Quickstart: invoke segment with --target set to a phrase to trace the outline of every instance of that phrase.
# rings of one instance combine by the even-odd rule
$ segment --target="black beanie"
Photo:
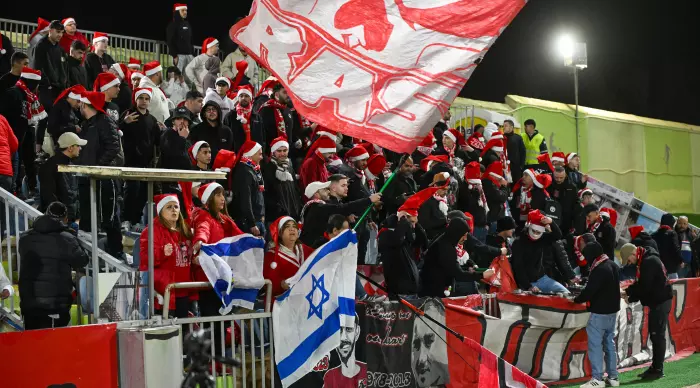
[[[583,207],[583,215],[586,216],[592,212],[596,212],[599,211],[599,207],[595,204],[591,203],[586,205]]]
[[[660,223],[661,225],[666,226],[673,228],[675,224],[676,220],[674,216],[673,215],[669,213],[665,213],[661,218]]]
[[[582,250],[582,253],[588,262],[592,263],[596,259],[601,256],[604,252],[602,246],[597,242],[591,242],[586,244]]]
[[[516,228],[516,224],[514,219],[512,217],[508,216],[507,217],[501,218],[497,220],[497,228],[496,232],[498,233],[509,230],[512,230]]]

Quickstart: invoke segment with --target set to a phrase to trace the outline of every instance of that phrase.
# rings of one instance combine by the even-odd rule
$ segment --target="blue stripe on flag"
[[[265,243],[263,239],[252,237],[245,237],[232,242],[221,242],[211,245],[202,245],[201,250],[204,253],[210,256],[215,255],[222,258],[227,256],[230,257],[240,256],[244,252],[256,248],[264,249]]]
[[[322,343],[332,336],[337,334],[340,329],[340,321],[339,317],[340,311],[340,307],[324,320],[323,324],[305,339],[283,360],[277,364],[280,379],[283,380],[299,369],[306,362],[316,349],[318,349]]]
[[[228,295],[227,299],[228,301],[235,300],[241,300],[253,303],[255,302],[259,291],[258,289],[251,289],[233,288]]]
[[[345,315],[354,316],[356,312],[355,309],[355,300],[353,299],[343,297],[339,297],[338,299],[339,305],[339,313]]]

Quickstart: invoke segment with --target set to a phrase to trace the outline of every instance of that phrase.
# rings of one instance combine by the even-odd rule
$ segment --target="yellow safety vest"
[[[541,152],[540,147],[545,138],[542,134],[538,133],[531,139],[529,137],[527,133],[524,130],[521,134],[524,144],[526,152],[526,156],[525,165],[535,165],[539,163],[537,159]]]

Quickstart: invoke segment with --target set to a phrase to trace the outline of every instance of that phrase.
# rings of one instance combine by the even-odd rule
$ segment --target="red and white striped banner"
[[[248,16],[231,28],[230,37],[280,80],[286,87],[298,111],[311,120],[325,126],[398,152],[411,152],[441,118],[465,84],[480,60],[498,36],[525,4],[525,0],[255,0]]]

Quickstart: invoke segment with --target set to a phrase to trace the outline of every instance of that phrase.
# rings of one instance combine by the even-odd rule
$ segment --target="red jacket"
[[[321,182],[327,182],[330,175],[327,169],[325,161],[317,153],[313,153],[312,155],[305,159],[300,169],[299,174],[300,178],[299,179],[301,185],[302,191],[311,183],[316,181]]]
[[[12,156],[18,149],[18,140],[9,124],[4,116],[0,115],[0,175],[13,176],[12,160]]]
[[[62,38],[59,43],[60,47],[65,51],[67,55],[70,55],[70,48],[74,40],[78,40],[83,42],[86,47],[90,47],[87,40],[83,34],[77,31],[76,31],[74,35],[70,35],[66,33],[63,34]]]
[[[217,243],[224,238],[236,236],[243,233],[229,216],[220,213],[222,221],[214,219],[207,210],[200,208],[195,208],[192,215],[192,223],[194,231],[193,244],[200,242],[207,244]],[[195,281],[209,281],[200,266],[196,265],[193,272]]]
[[[164,296],[167,284],[192,281],[191,270],[191,241],[176,231],[170,230],[161,224],[157,217],[154,221],[154,288],[157,293]],[[148,227],[143,230],[140,240],[140,271],[148,271]],[[175,309],[175,297],[185,297],[195,293],[189,290],[176,290],[171,295],[169,303],[171,309]],[[160,308],[160,304],[156,300],[156,308]]]
[[[299,244],[293,255],[288,249],[284,248],[277,250],[274,247],[267,250],[264,259],[264,267],[263,272],[264,278],[272,281],[272,294],[274,298],[286,290],[281,286],[281,282],[294,276],[305,260],[313,253],[314,249],[303,244]]]

